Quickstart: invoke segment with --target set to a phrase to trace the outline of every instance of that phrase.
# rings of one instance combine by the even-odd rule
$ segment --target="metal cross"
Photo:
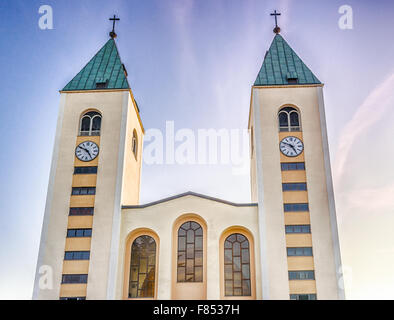
[[[117,21],[121,20],[118,18],[117,19],[115,14],[114,17],[109,19],[111,21],[113,21],[113,27],[112,34],[116,35],[115,30],[115,25],[116,21]]]
[[[275,9],[273,14],[272,12],[270,15],[275,17],[275,25],[276,25],[274,29],[273,28],[273,32],[276,34],[280,34],[278,33],[282,30],[278,27],[277,22],[277,16],[281,15],[281,13],[277,13]]]

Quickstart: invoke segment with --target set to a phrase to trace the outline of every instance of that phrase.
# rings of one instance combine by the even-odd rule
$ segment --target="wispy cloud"
[[[394,71],[387,78],[370,93],[345,127],[339,141],[339,145],[336,158],[334,164],[334,173],[336,184],[340,186],[341,181],[344,175],[349,153],[356,139],[367,130],[369,129],[379,121],[389,109],[394,109]]]
[[[180,55],[179,68],[181,74],[183,79],[182,83],[186,83],[190,75],[190,68],[196,69],[196,61],[195,52],[193,46],[191,34],[191,23],[193,15],[194,0],[184,0],[180,1],[175,1],[172,8],[172,12],[174,19],[181,47]]]
[[[359,189],[349,192],[347,196],[348,204],[348,208],[351,210],[355,208],[362,209],[362,211],[370,216],[371,214],[376,213],[380,214],[384,212],[389,212],[394,211],[394,184],[381,187],[371,188],[367,188]]]

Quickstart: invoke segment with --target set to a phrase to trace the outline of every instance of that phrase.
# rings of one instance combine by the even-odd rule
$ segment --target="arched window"
[[[177,282],[203,282],[203,230],[200,224],[193,221],[189,221],[182,224],[178,230],[178,246],[177,269]]]
[[[131,249],[130,274],[129,281],[129,298],[153,298],[155,293],[155,280],[156,258],[156,243],[154,239],[147,235],[143,235],[136,238],[133,242]]]
[[[101,117],[100,113],[93,111],[92,111],[85,113],[82,117],[80,123],[80,128],[79,135],[84,136],[98,136],[100,135],[101,125]]]
[[[249,241],[245,236],[239,233],[233,233],[227,237],[224,243],[224,266],[225,296],[251,296],[251,281]]]
[[[291,107],[284,107],[279,111],[278,116],[279,127],[279,131],[301,131],[300,118],[298,111],[295,108]]]
[[[138,143],[138,139],[136,131],[134,129],[133,133],[132,142],[132,151],[136,159],[137,159]]]

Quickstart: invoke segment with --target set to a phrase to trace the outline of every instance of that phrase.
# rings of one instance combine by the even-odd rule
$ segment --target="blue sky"
[[[164,130],[166,120],[175,121],[175,129],[188,128],[242,129],[247,127],[251,88],[273,36],[273,20],[268,14],[276,9],[283,13],[279,20],[283,36],[324,85],[327,122],[343,257],[348,276],[345,280],[349,298],[393,298],[394,235],[391,230],[393,215],[394,172],[390,160],[394,155],[392,146],[394,97],[390,90],[394,84],[394,43],[392,39],[394,4],[390,1],[316,1],[188,0],[106,1],[102,0],[36,1],[5,0],[0,2],[1,69],[0,86],[0,149],[0,189],[0,298],[16,298],[29,299],[31,295],[57,119],[60,89],[80,70],[107,40],[111,25],[107,19],[115,13],[122,18],[117,27],[117,43],[122,60],[127,68],[132,89],[140,107],[142,120],[146,129],[157,128]],[[145,165],[143,165],[141,203],[190,190],[237,202],[250,202],[249,175],[233,175],[231,165]],[[53,7],[54,30],[42,30],[38,27],[39,7],[45,4]],[[338,8],[345,3],[353,7],[354,25],[353,30],[340,30]]]

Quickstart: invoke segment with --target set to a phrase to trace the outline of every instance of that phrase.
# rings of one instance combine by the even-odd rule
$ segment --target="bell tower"
[[[252,88],[249,121],[251,135],[251,183],[252,201],[258,202],[258,212],[261,255],[262,289],[263,299],[344,299],[340,250],[330,164],[323,96],[323,85],[299,57],[280,34],[280,28],[276,25],[274,31],[275,35]]]
[[[116,33],[113,26],[110,38],[96,54],[82,69],[60,92],[60,105],[41,238],[33,296],[34,299],[110,299],[114,298],[117,257],[119,241],[121,205],[135,205],[139,203],[142,144],[144,132],[137,105],[127,79],[127,71],[120,58],[115,41]],[[113,17],[114,24],[118,19]]]

